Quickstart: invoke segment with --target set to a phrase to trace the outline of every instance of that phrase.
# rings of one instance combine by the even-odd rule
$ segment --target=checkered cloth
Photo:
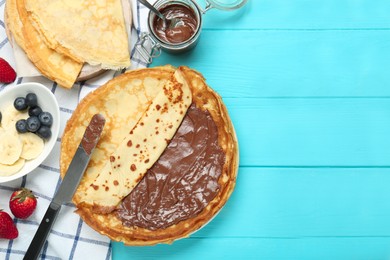
[[[38,207],[32,216],[26,220],[13,219],[19,231],[19,237],[14,240],[0,239],[0,259],[22,259],[32,238],[36,231],[50,202],[61,182],[59,171],[59,161],[61,137],[66,123],[77,105],[84,96],[117,75],[124,72],[115,72],[109,71],[98,77],[84,82],[78,83],[70,90],[63,89],[51,81],[41,76],[28,78],[18,77],[15,83],[7,85],[0,83],[0,91],[24,82],[39,82],[48,87],[55,95],[60,107],[60,113],[61,125],[59,138],[51,154],[40,166],[27,176],[10,182],[0,184],[0,207],[10,214],[8,203],[9,198],[13,190],[22,187],[26,187],[33,190],[38,199]],[[42,250],[41,259],[111,259],[111,244],[108,238],[99,234],[86,225],[74,211],[75,207],[70,203],[63,206],[55,224]],[[147,66],[138,56],[134,49],[134,44],[141,33],[147,31],[146,20],[148,10],[135,0],[130,0],[133,12],[133,27],[131,36],[132,48],[131,56],[132,60],[132,68]],[[0,0],[0,57],[6,59],[15,69],[16,65],[13,50],[6,36],[4,20],[4,12],[5,0]]]

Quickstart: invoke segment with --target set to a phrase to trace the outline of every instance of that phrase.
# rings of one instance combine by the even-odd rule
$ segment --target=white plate
[[[14,100],[18,97],[25,97],[29,93],[35,93],[38,98],[38,103],[42,110],[46,111],[51,113],[53,117],[53,124],[51,127],[52,135],[49,140],[46,140],[42,153],[36,158],[32,160],[27,161],[23,167],[20,171],[10,176],[0,177],[0,183],[6,182],[17,179],[31,172],[37,167],[45,160],[52,150],[57,140],[59,134],[60,122],[60,118],[59,107],[56,99],[54,95],[48,88],[41,84],[37,83],[30,82],[12,86],[3,91],[0,91],[0,111],[2,111],[7,105],[12,104]]]

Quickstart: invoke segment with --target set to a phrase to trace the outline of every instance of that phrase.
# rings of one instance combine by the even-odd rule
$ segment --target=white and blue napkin
[[[87,94],[122,72],[114,72],[110,71],[85,82],[78,83],[70,90],[63,89],[51,81],[41,76],[29,77],[20,77],[12,84],[0,84],[0,91],[9,88],[13,88],[17,84],[28,82],[39,82],[48,87],[55,95],[60,107],[61,128],[58,140],[51,154],[38,168],[26,176],[17,180],[0,184],[0,208],[12,215],[9,209],[8,203],[11,193],[16,189],[23,187],[31,189],[38,198],[38,207],[32,216],[26,220],[14,219],[19,232],[19,237],[14,240],[0,239],[0,259],[22,259],[42,219],[45,212],[61,181],[59,170],[60,147],[61,137],[67,121],[82,98]],[[84,223],[75,212],[75,206],[70,203],[63,206],[59,215],[42,250],[40,259],[86,259],[102,260],[111,259],[111,243],[108,238],[99,234]],[[133,27],[131,37],[131,54],[132,64],[131,69],[148,66],[142,60],[138,59],[134,49],[134,45],[139,35],[147,30],[146,21],[148,10],[135,0],[130,0],[132,8]],[[16,69],[16,62],[13,48],[6,36],[4,17],[5,0],[0,0],[0,56],[8,61],[12,67]]]

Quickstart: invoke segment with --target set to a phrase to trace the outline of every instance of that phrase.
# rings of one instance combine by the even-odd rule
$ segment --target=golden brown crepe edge
[[[13,44],[12,40],[14,40],[22,49],[26,48],[23,46],[25,46],[22,28],[21,22],[19,16],[17,7],[16,0],[7,0],[5,4],[4,18],[6,33],[11,43],[11,45]],[[20,24],[17,24],[19,20]]]

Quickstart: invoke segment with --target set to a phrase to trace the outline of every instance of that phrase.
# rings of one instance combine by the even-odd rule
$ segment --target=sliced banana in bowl
[[[25,133],[19,135],[23,147],[22,150],[20,157],[27,160],[31,160],[36,158],[40,155],[43,150],[44,146],[44,142],[42,138],[33,133]]]
[[[0,183],[11,181],[21,177],[35,170],[47,157],[53,149],[58,137],[60,124],[59,106],[53,93],[48,88],[41,84],[31,82],[7,87],[0,92],[0,111],[1,115],[0,120]],[[35,132],[28,131],[22,132],[16,127],[16,123],[20,120],[26,120],[30,117],[35,116],[28,113],[28,109],[17,110],[13,103],[16,98],[21,97],[25,97],[30,93],[34,93],[38,97],[39,107],[44,111],[50,113],[50,135],[43,136],[38,130]],[[47,132],[48,127],[45,127]]]
[[[10,165],[2,164],[0,162],[0,176],[10,176],[18,172],[22,169],[25,164],[25,159],[21,158],[19,158],[14,164]]]
[[[16,110],[12,104],[13,103],[9,103],[3,108],[0,107],[3,117],[2,115],[1,125],[4,130],[6,129],[11,130],[15,130],[15,124],[18,120],[23,119],[27,119],[28,117],[28,112],[26,111],[21,112]]]
[[[20,171],[23,167],[26,161],[33,160],[39,156],[42,152],[44,148],[44,142],[42,138],[33,133],[27,133],[19,134],[15,131],[11,130],[6,130],[5,131],[3,127],[0,133],[0,176],[10,176]]]
[[[15,163],[20,157],[23,148],[23,144],[20,140],[18,136],[6,130],[1,134],[0,135],[0,164],[11,165]]]

